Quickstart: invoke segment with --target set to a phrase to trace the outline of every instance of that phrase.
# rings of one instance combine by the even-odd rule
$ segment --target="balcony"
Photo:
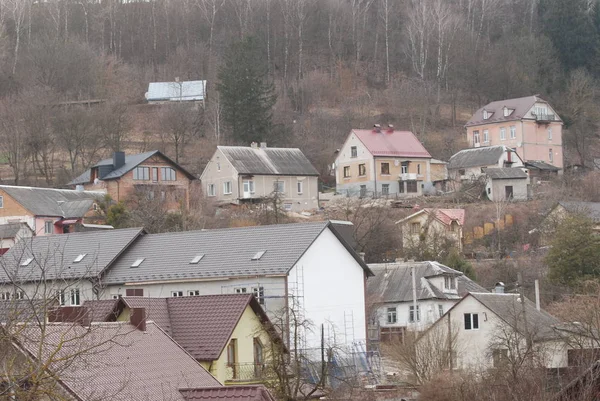
[[[405,181],[410,181],[417,180],[417,174],[415,173],[401,173],[400,176],[400,180]]]
[[[536,120],[536,122],[542,123],[556,121],[556,117],[555,114],[538,114],[532,113]]]
[[[248,363],[238,363],[236,364],[228,364],[226,369],[227,373],[225,380],[228,382],[236,382],[253,383],[264,382],[266,375],[266,368],[264,364]]]

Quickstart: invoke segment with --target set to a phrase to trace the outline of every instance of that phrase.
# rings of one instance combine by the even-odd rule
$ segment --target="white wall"
[[[425,329],[429,326],[437,321],[440,317],[439,310],[439,306],[442,306],[443,313],[447,312],[458,300],[438,300],[430,299],[428,300],[418,300],[417,304],[419,308],[421,320],[415,324],[409,322],[410,307],[414,304],[411,302],[387,303],[377,306],[377,317],[380,327],[406,327],[410,330],[416,330],[420,331]],[[397,318],[397,322],[394,324],[387,322],[387,309],[390,307],[396,307]]]
[[[324,323],[326,342],[330,343],[350,345],[353,341],[366,340],[365,303],[365,290],[364,271],[359,264],[350,254],[329,229],[322,233],[291,270],[289,274],[289,283],[290,293],[299,295],[301,307],[304,312],[304,316],[312,322],[314,330],[306,335],[307,347],[320,347],[320,326]]]
[[[80,293],[80,304],[87,300],[93,300],[98,298],[92,291],[92,284],[87,280],[83,279],[81,280],[62,280],[58,281],[54,280],[49,280],[45,282],[19,284],[19,289],[17,289],[11,285],[0,285],[0,293],[9,292],[12,294],[19,290],[25,291],[27,299],[42,299],[44,298],[49,299],[57,297],[59,291],[64,291],[66,298],[66,306],[70,305],[69,295],[71,290],[79,289]]]

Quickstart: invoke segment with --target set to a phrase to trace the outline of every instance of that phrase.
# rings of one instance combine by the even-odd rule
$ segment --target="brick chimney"
[[[386,132],[391,134],[392,133],[394,132],[394,126],[392,124],[388,124],[388,126]]]
[[[373,133],[380,133],[381,131],[381,125],[379,124],[374,124],[373,129]]]
[[[146,330],[146,312],[145,308],[131,308],[130,311],[130,323],[139,330],[145,332]]]
[[[121,167],[125,164],[125,153],[123,152],[114,152],[113,155],[113,170],[115,170]]]

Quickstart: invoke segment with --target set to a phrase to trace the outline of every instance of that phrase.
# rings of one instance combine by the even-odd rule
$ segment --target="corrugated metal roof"
[[[149,83],[148,92],[146,92],[145,96],[148,101],[199,101],[204,100],[207,80],[198,80],[196,81],[166,82],[157,82]]]
[[[523,179],[528,178],[528,174],[520,168],[485,168],[485,173],[489,178],[493,180],[500,179]]]
[[[375,303],[390,302],[409,302],[413,299],[411,270],[414,265],[417,290],[417,296],[418,300],[435,299],[458,299],[470,291],[480,291],[485,292],[486,290],[460,272],[450,268],[437,262],[427,261],[425,262],[387,263],[377,264],[368,264],[376,276],[367,280],[367,297]],[[431,284],[428,278],[444,274],[449,274],[457,277],[458,284],[457,293],[444,293]]]
[[[90,191],[82,191],[61,189],[0,185],[0,189],[11,197],[26,209],[37,216],[52,216],[68,218],[82,218],[92,207],[93,203],[103,200],[106,194],[102,192]]]
[[[263,175],[308,176],[319,176],[318,172],[302,152],[299,148],[257,148],[237,146],[218,146],[218,150],[222,152],[232,164],[238,173],[242,174]]]
[[[101,273],[114,261],[116,257],[145,231],[139,228],[84,232],[27,238],[20,241],[3,255],[3,267],[0,271],[0,282],[23,282],[40,279],[43,272],[46,280],[60,279],[94,277]],[[75,258],[82,254],[87,254],[81,262],[75,263]],[[33,260],[26,266],[21,265],[29,259]]]
[[[485,167],[493,165],[497,165],[502,155],[506,152],[512,152],[512,156],[515,160],[519,159],[518,155],[509,148],[503,145],[492,146],[466,149],[460,151],[453,155],[450,159],[447,167],[449,170],[454,169],[458,169],[474,167]]]
[[[469,120],[465,126],[469,126],[507,121],[513,121],[522,119],[533,106],[537,102],[548,103],[537,95],[525,97],[501,100],[492,102],[477,110]],[[505,106],[510,109],[515,109],[509,116],[504,117],[504,108]],[[493,113],[490,118],[486,119],[483,118],[483,112],[485,109],[489,113]],[[557,115],[557,121],[561,121],[559,116]]]
[[[186,401],[202,401],[206,400],[231,401],[276,401],[265,387],[261,385],[241,385],[239,386],[231,386],[195,389],[182,389],[180,390]]]
[[[524,162],[524,165],[529,168],[534,169],[545,171],[553,171],[555,172],[560,170],[559,168],[545,162],[543,161],[532,160]]]
[[[49,369],[59,373],[61,381],[83,400],[102,399],[145,401],[184,400],[178,389],[221,386],[219,382],[154,323],[149,322],[146,327],[146,331],[137,330],[127,322],[114,322],[93,324],[89,327],[63,323],[44,325],[43,349],[42,353],[44,362],[49,361],[51,352],[57,352],[52,358]],[[19,338],[21,344],[34,356],[39,355],[40,339],[40,325],[29,325],[24,327]],[[74,359],[71,355],[81,355]]]
[[[432,158],[429,153],[413,133],[409,131],[397,131],[389,132],[382,128],[379,133],[371,130],[352,129],[352,131],[365,146],[373,156],[390,156],[422,158]]]

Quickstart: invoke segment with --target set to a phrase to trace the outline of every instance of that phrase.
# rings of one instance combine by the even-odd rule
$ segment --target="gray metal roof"
[[[195,81],[167,82],[155,82],[149,83],[148,92],[146,92],[145,96],[148,101],[199,101],[205,99],[206,80],[197,80]]]
[[[104,283],[115,284],[130,282],[163,281],[202,278],[273,275],[285,275],[324,230],[328,228],[333,232],[367,273],[372,274],[367,266],[342,238],[332,222],[318,222],[289,224],[167,233],[146,235],[141,238],[120,257],[107,273],[104,279]],[[131,268],[134,261],[145,258],[139,267]],[[267,251],[257,260],[250,260],[260,251]],[[197,255],[204,255],[197,264],[190,263]]]
[[[37,216],[58,216],[66,218],[73,217],[79,218],[84,216],[91,208],[94,202],[100,201],[104,198],[106,194],[102,192],[90,191],[83,191],[59,189],[47,188],[27,187],[0,185],[0,189],[33,214]]]
[[[497,165],[502,154],[508,151],[512,151],[511,149],[503,145],[499,145],[495,146],[491,146],[466,149],[460,151],[453,155],[450,159],[447,166],[448,169],[454,169],[476,167],[485,167],[493,165]],[[518,156],[514,151],[512,156],[517,160]]]
[[[237,146],[218,146],[218,149],[226,156],[238,173],[242,174],[263,175],[309,176],[319,176],[318,172],[302,152],[299,148],[257,148]]]
[[[528,178],[528,174],[520,168],[486,168],[485,172],[488,177],[493,180],[500,179],[524,179]]]
[[[409,302],[413,300],[411,269],[415,267],[417,294],[418,300],[435,299],[459,299],[468,292],[473,291],[485,292],[486,290],[460,272],[437,262],[427,261],[423,262],[368,264],[376,276],[367,280],[367,293],[369,299],[376,303],[399,302]],[[449,275],[456,276],[458,283],[457,294],[442,292],[427,279],[439,275]]]
[[[526,298],[524,307],[520,300],[521,298],[519,294],[498,293],[486,293],[472,292],[470,295],[476,299],[512,327],[522,334],[526,332],[537,340],[542,340],[556,338],[560,336],[554,329],[561,321],[543,310],[538,311],[534,303]]]
[[[23,239],[5,253],[2,258],[2,267],[0,271],[0,283],[13,282],[24,282],[41,279],[42,273],[47,280],[91,277],[95,277],[107,268],[144,230],[139,228],[97,231],[33,237]],[[75,258],[82,254],[87,254],[81,262],[75,263]],[[23,262],[30,258],[34,259],[26,266],[22,266]]]
[[[569,212],[582,214],[593,220],[595,222],[600,222],[600,203],[596,202],[565,201],[560,201],[559,204]]]
[[[526,161],[525,160],[524,165],[529,168],[534,169],[546,171],[555,171],[555,172],[560,170],[559,168],[552,165],[543,161],[533,160],[529,160],[531,161]]]
[[[21,229],[25,229],[31,231],[32,231],[28,224],[23,222],[18,223],[14,223],[2,224],[0,226],[0,239],[11,239],[16,237]]]

